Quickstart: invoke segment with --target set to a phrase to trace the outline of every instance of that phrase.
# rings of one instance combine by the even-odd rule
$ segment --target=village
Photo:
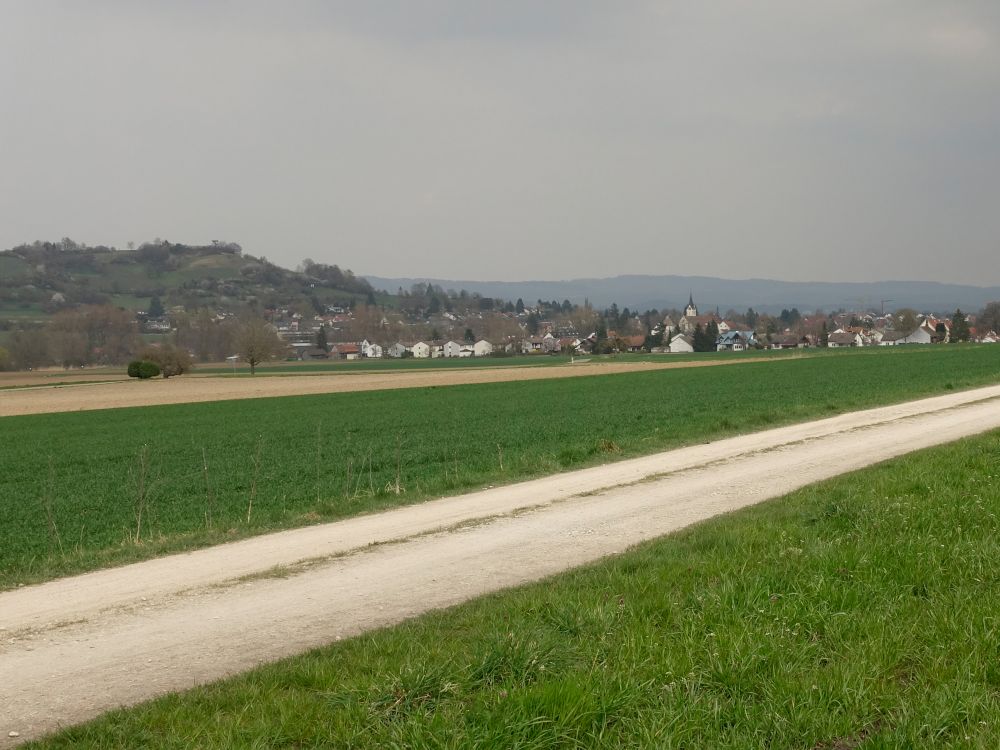
[[[951,317],[905,311],[901,313],[845,312],[802,316],[794,309],[774,318],[753,313],[721,315],[717,312],[700,313],[692,294],[681,314],[657,316],[633,314],[622,320],[616,309],[592,316],[592,330],[582,331],[571,313],[550,319],[540,317],[553,311],[552,306],[519,307],[523,312],[474,313],[461,316],[449,311],[423,318],[423,328],[431,327],[432,337],[387,337],[384,333],[393,326],[384,314],[375,328],[377,334],[345,339],[337,334],[357,328],[354,310],[334,307],[322,315],[307,316],[284,307],[270,311],[270,319],[282,340],[289,344],[289,358],[300,360],[406,358],[423,359],[555,354],[574,355],[637,352],[676,354],[700,352],[735,352],[770,349],[835,348],[941,344],[959,341],[996,344],[1000,337],[994,329],[976,327],[977,316],[959,312]],[[507,322],[507,334],[490,338],[475,334],[485,319],[498,317]],[[460,331],[464,327],[464,335],[453,338],[439,335],[438,330]],[[607,317],[620,324],[619,330],[606,325]],[[169,322],[164,318],[158,325],[169,330]]]

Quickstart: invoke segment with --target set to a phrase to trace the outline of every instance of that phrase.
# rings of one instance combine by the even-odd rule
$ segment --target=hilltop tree
[[[524,313],[525,309],[523,299],[518,298],[515,304],[515,312],[519,315]]]
[[[163,316],[165,312],[161,299],[157,296],[152,296],[147,313],[149,317],[158,318]]]
[[[466,328],[464,336],[464,340],[468,343],[475,343],[476,338],[474,333],[471,328]]]
[[[828,327],[826,321],[823,321],[821,329],[820,338],[820,347],[828,347],[829,343],[829,334]]]
[[[257,365],[275,358],[285,350],[285,345],[278,336],[276,330],[264,319],[255,317],[244,321],[238,325],[234,339],[238,354],[250,367],[251,375],[255,374],[255,369]]]
[[[328,345],[326,329],[325,325],[321,325],[317,333],[316,340],[316,347],[325,351],[329,352],[329,345]]]

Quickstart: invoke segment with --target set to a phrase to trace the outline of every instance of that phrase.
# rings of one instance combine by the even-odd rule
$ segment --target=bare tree
[[[262,318],[251,318],[240,323],[237,328],[235,338],[236,349],[241,358],[249,364],[252,376],[255,372],[255,368],[258,364],[275,358],[285,351],[286,347],[278,336],[274,327]]]
[[[994,301],[987,304],[979,316],[977,327],[980,333],[984,333],[992,331],[1000,334],[1000,301]]]
[[[914,332],[919,325],[916,311],[910,308],[903,308],[896,310],[895,315],[897,330],[908,335]]]

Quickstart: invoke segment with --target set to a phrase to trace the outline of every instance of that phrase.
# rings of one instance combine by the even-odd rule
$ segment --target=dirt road
[[[784,494],[798,487],[912,451],[1000,427],[1000,385],[791,426],[305,529],[289,531],[0,594],[0,748],[84,720],[109,709],[223,677],[257,665],[498,589],[530,581],[594,560],[700,520]],[[274,566],[284,566],[290,577],[273,577]]]
[[[307,374],[234,378],[220,377],[184,377],[161,380],[82,383],[49,387],[0,390],[0,417],[29,414],[268,397],[393,389],[560,378],[666,369],[727,365],[759,361],[774,361],[754,358],[727,358],[718,360],[673,362],[598,362],[524,367],[457,368],[427,371],[405,370],[342,374]]]

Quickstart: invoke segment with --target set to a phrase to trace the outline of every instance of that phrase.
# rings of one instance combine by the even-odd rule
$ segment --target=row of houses
[[[461,343],[453,340],[428,342],[420,341],[410,343],[406,342],[398,342],[387,348],[387,356],[393,358],[413,357],[418,359],[431,358],[461,358],[489,356],[497,349],[496,345],[484,339],[481,339],[473,343]]]
[[[351,360],[389,357],[394,358],[412,357],[417,359],[445,357],[450,358],[478,357],[489,356],[499,348],[504,351],[513,351],[513,344],[502,344],[496,345],[483,339],[471,344],[454,341],[437,341],[397,342],[387,347],[364,339],[360,342],[341,342],[330,344],[327,350],[308,343],[295,343],[291,345],[297,359],[304,360],[340,359]]]

